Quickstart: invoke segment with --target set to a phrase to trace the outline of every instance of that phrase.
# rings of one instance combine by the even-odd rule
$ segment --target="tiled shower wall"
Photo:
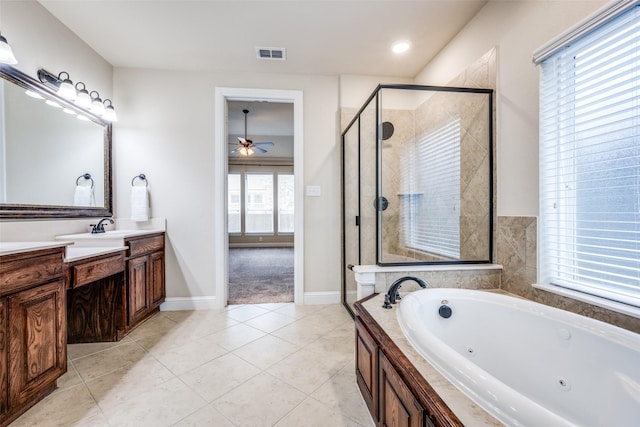
[[[538,302],[609,323],[640,334],[640,323],[638,319],[596,306],[535,288],[531,285],[537,281],[537,219],[533,217],[515,217],[499,216],[497,220],[495,233],[496,263],[503,265],[501,284],[503,290],[523,297]]]

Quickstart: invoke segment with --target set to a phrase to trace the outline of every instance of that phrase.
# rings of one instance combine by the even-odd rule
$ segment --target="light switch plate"
[[[306,188],[306,196],[309,197],[319,197],[321,194],[321,187],[318,185],[308,185]]]

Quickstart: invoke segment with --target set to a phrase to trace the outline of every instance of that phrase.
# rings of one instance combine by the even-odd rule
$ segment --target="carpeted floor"
[[[283,302],[292,302],[294,298],[294,253],[293,248],[229,248],[229,287],[228,304],[249,304]]]

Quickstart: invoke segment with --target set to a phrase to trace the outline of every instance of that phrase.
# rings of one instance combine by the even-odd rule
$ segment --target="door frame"
[[[214,163],[214,207],[214,230],[215,302],[216,307],[223,308],[227,305],[228,295],[228,259],[227,188],[228,162],[227,119],[227,101],[263,101],[292,103],[294,112],[294,180],[295,208],[294,231],[294,303],[303,304],[304,252],[304,216],[303,212],[304,202],[303,187],[304,183],[303,168],[303,92],[298,90],[286,90],[215,87],[215,120]]]

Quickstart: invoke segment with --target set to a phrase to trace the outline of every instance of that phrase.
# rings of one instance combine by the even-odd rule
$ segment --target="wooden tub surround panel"
[[[361,303],[376,296],[372,296],[366,299],[355,303],[356,341],[356,370],[357,382],[363,397],[377,426],[438,427],[459,427],[463,424],[374,319]]]

